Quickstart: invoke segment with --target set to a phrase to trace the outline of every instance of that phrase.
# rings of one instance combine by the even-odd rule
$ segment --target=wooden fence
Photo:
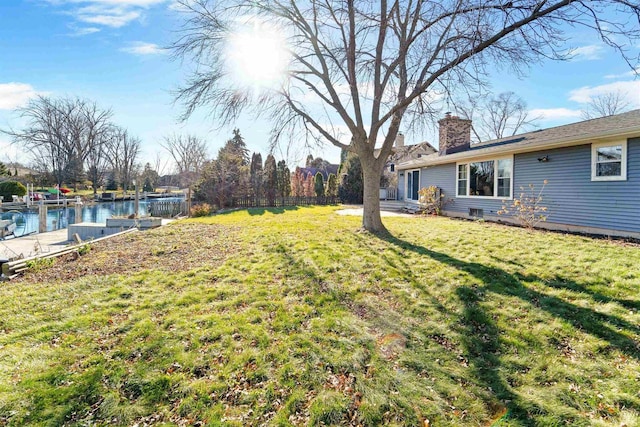
[[[230,207],[248,208],[257,207],[273,207],[296,206],[325,205],[334,205],[340,203],[339,197],[309,197],[299,196],[279,197],[272,200],[265,198],[257,198],[248,196],[250,197],[236,197],[232,198]]]
[[[175,217],[179,215],[188,215],[187,208],[187,202],[183,201],[156,201],[149,204],[149,211],[152,217],[157,217],[170,218]]]

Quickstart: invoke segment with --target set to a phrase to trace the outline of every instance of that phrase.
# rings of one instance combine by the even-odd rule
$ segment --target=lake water
[[[68,225],[83,222],[105,223],[106,218],[127,216],[134,213],[134,201],[119,201],[115,202],[101,202],[82,206],[82,217],[78,220],[76,217],[75,207],[69,207],[65,208],[52,205],[48,205],[47,220],[47,231],[52,231],[67,228]],[[13,219],[17,224],[16,236],[20,236],[26,234],[38,231],[38,209],[36,208],[28,211],[19,213],[11,212],[5,212],[0,215],[0,219]],[[140,200],[138,215],[141,216],[147,215],[149,204],[161,201],[180,201],[185,199],[175,197],[156,199]]]

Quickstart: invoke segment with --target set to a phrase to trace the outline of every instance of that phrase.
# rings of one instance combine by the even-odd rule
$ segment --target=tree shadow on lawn
[[[640,360],[640,343],[617,331],[616,328],[634,334],[640,333],[639,327],[613,315],[600,313],[592,309],[578,306],[562,299],[527,287],[525,283],[542,282],[551,287],[562,288],[590,294],[595,301],[616,302],[626,307],[637,307],[638,301],[628,300],[617,300],[592,291],[573,281],[563,278],[550,284],[537,276],[513,274],[499,268],[478,263],[464,261],[443,253],[431,250],[395,237],[389,234],[383,234],[378,237],[397,247],[399,256],[407,250],[422,256],[426,256],[471,275],[481,282],[478,286],[462,286],[455,290],[464,307],[462,316],[463,334],[463,343],[469,356],[469,363],[473,367],[476,378],[498,398],[507,405],[509,413],[525,425],[536,425],[535,421],[531,418],[533,413],[543,414],[547,411],[532,402],[524,401],[522,397],[514,393],[499,372],[500,363],[500,331],[489,312],[480,305],[484,293],[491,293],[517,298],[557,318],[569,323],[576,329],[607,341],[611,347],[619,350],[634,359]]]
[[[283,207],[277,207],[255,208],[251,208],[247,209],[248,213],[252,216],[260,215],[264,215],[265,213],[278,214],[282,214],[289,211],[294,211],[299,210],[299,206],[287,206]]]

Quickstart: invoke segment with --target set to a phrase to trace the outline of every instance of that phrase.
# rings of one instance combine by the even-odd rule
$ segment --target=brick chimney
[[[471,135],[471,125],[472,121],[467,119],[463,119],[457,116],[452,116],[450,112],[446,112],[444,118],[438,121],[439,127],[439,155],[452,154],[458,152],[468,150],[470,147]]]
[[[397,137],[396,135],[395,145],[397,148],[402,147],[404,147],[405,139],[404,134],[403,136],[402,132],[398,132]]]

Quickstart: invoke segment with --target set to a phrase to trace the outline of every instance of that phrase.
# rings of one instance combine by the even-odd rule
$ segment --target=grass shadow
[[[250,208],[246,210],[251,216],[262,215],[266,213],[277,214],[283,214],[289,211],[295,211],[300,208],[297,206],[287,206],[283,207],[279,207],[257,208]]]
[[[399,251],[410,251],[421,256],[425,256],[471,275],[479,281],[479,285],[458,287],[456,293],[463,305],[462,325],[463,329],[463,343],[469,356],[469,362],[473,367],[475,377],[499,399],[507,405],[510,414],[525,425],[535,425],[531,417],[532,412],[544,414],[544,410],[532,402],[524,402],[520,396],[515,394],[499,372],[500,362],[500,331],[489,312],[481,304],[481,295],[491,293],[517,298],[528,304],[572,325],[576,329],[607,341],[610,349],[617,349],[629,357],[640,361],[640,343],[626,335],[640,334],[640,328],[614,315],[601,313],[591,308],[576,305],[554,295],[544,293],[527,286],[529,282],[540,282],[552,287],[560,287],[579,292],[588,292],[596,302],[615,302],[626,307],[635,307],[636,301],[619,301],[596,292],[590,291],[580,284],[565,278],[550,285],[544,280],[534,275],[513,274],[497,267],[461,260],[444,253],[432,250],[406,241],[384,232],[377,237],[397,247]]]

